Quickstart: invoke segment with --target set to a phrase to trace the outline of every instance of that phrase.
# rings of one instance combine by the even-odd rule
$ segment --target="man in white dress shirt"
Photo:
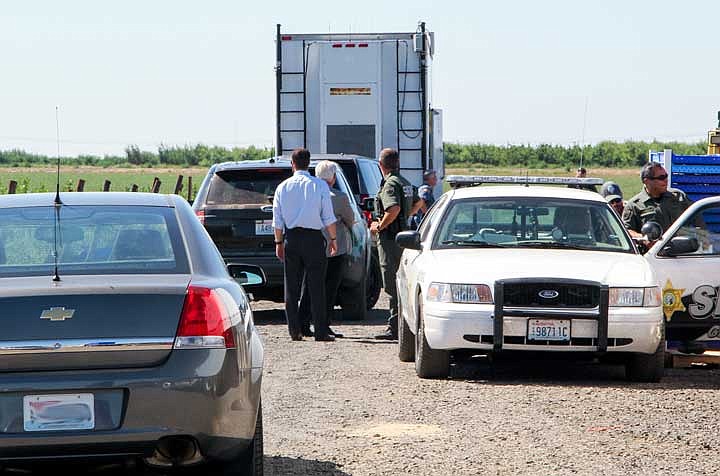
[[[328,316],[326,310],[325,281],[327,265],[326,248],[333,257],[337,252],[335,216],[332,205],[329,187],[325,181],[311,176],[308,171],[310,160],[310,152],[305,149],[295,149],[292,154],[292,168],[294,173],[292,177],[282,182],[275,191],[273,202],[273,223],[277,258],[284,262],[285,286],[285,305],[288,328],[292,340],[302,340],[301,322],[298,311],[303,275],[306,276],[315,326],[314,333],[315,341],[331,341],[335,338],[329,334]],[[321,233],[324,228],[330,244]]]

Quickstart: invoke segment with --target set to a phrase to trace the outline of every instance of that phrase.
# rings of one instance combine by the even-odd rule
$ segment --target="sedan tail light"
[[[231,318],[223,299],[216,290],[202,287],[190,286],[186,296],[175,341],[174,348],[235,348],[235,340]]]

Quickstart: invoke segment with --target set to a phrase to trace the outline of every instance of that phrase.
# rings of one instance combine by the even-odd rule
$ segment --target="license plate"
[[[272,235],[274,232],[271,220],[255,220],[255,235]]]
[[[571,320],[561,320],[529,319],[527,336],[529,340],[560,341],[569,341],[571,334]]]
[[[95,428],[94,411],[94,394],[56,394],[54,395],[28,395],[23,397],[23,408],[24,430],[29,431],[87,430]]]

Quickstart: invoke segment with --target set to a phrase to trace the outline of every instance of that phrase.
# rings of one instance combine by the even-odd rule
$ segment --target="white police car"
[[[678,218],[646,254],[646,258],[654,269],[662,292],[662,309],[666,320],[668,347],[673,353],[687,353],[700,354],[707,350],[720,350],[720,241],[720,197],[709,197],[696,202]]]
[[[448,376],[450,352],[467,349],[480,353],[512,351],[572,352],[603,356],[611,353],[624,361],[628,379],[640,381],[659,381],[664,373],[664,320],[660,289],[653,268],[639,253],[618,217],[598,193],[563,187],[547,187],[542,184],[590,185],[602,183],[599,179],[582,179],[535,177],[475,177],[451,176],[446,179],[456,188],[444,194],[426,216],[418,230],[400,233],[396,240],[404,249],[397,277],[400,304],[399,355],[401,361],[415,361],[417,374],[425,378]],[[510,183],[514,185],[478,187],[461,187],[485,182]]]

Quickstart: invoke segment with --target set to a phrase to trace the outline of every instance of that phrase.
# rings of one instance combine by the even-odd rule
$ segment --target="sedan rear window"
[[[111,206],[62,206],[57,214],[54,207],[13,208],[0,210],[0,277],[20,276],[51,275],[54,270],[56,252],[59,274],[137,274],[189,273],[189,267],[175,217],[172,208],[135,206],[131,207]]]

